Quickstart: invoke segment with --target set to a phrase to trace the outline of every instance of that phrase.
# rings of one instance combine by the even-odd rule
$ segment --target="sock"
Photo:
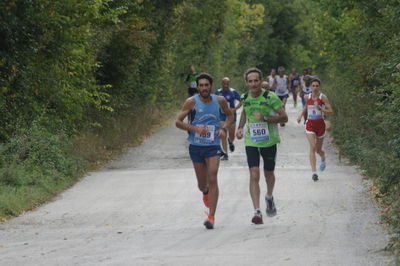
[[[317,175],[317,172],[313,172],[313,175]]]
[[[204,192],[205,191],[201,192],[205,195],[207,195],[209,193],[209,189],[207,188],[208,189]]]
[[[257,213],[261,213],[261,210],[258,208],[257,207],[254,211],[255,215]]]
[[[267,200],[271,200],[273,198],[272,194],[270,197],[267,193],[265,197]]]
[[[325,158],[326,160],[325,156],[323,157],[321,157],[321,161],[324,162],[325,162]]]

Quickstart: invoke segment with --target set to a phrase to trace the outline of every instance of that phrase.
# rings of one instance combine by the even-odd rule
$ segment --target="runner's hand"
[[[199,125],[201,126],[196,126],[195,131],[197,133],[200,135],[203,135],[207,133],[207,126],[205,125]]]
[[[297,118],[297,123],[299,123],[300,124],[302,116],[301,118],[301,116]]]
[[[241,129],[238,129],[236,135],[237,139],[242,139],[243,137],[243,128],[239,128]]]

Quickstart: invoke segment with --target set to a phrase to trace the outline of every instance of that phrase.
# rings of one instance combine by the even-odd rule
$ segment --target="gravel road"
[[[279,145],[276,172],[277,180],[274,194],[278,215],[272,218],[264,216],[264,225],[251,225],[253,211],[248,189],[248,170],[245,157],[243,141],[237,141],[236,151],[230,155],[229,161],[221,162],[219,173],[220,197],[214,230],[207,230],[202,226],[205,216],[200,193],[197,189],[194,173],[187,151],[186,134],[172,125],[163,127],[138,147],[130,149],[119,158],[105,166],[103,170],[91,173],[73,187],[40,208],[0,224],[0,265],[179,265],[375,265],[389,265],[393,258],[386,254],[383,250],[389,239],[388,233],[379,221],[379,211],[368,192],[370,183],[362,178],[357,168],[338,160],[338,155],[328,138],[325,144],[327,155],[327,168],[320,176],[320,181],[312,182],[308,159],[308,149],[303,126],[296,123],[295,119],[300,110],[289,101],[288,106],[289,121],[286,127],[280,129],[283,142]],[[265,191],[265,181],[261,188]]]

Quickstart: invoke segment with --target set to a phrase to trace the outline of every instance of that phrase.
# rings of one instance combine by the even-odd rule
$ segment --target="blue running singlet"
[[[195,105],[189,116],[190,118],[190,123],[195,126],[207,125],[208,129],[206,133],[201,135],[195,132],[191,131],[189,133],[188,140],[190,144],[198,146],[220,146],[220,140],[218,137],[218,132],[220,128],[220,106],[217,99],[217,95],[211,93],[211,102],[205,105],[201,100],[199,95],[193,96],[195,100]]]

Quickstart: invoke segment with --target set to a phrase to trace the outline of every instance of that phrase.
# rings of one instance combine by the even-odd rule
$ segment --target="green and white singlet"
[[[256,112],[260,112],[264,116],[273,116],[276,110],[284,106],[282,102],[275,93],[271,92],[267,94],[265,93],[266,91],[262,89],[260,96],[253,98],[250,93],[246,93],[241,96],[243,105],[246,115],[246,125],[244,129],[245,135],[245,146],[258,147],[269,147],[281,142],[280,139],[277,124],[260,121],[255,119],[253,113]]]

